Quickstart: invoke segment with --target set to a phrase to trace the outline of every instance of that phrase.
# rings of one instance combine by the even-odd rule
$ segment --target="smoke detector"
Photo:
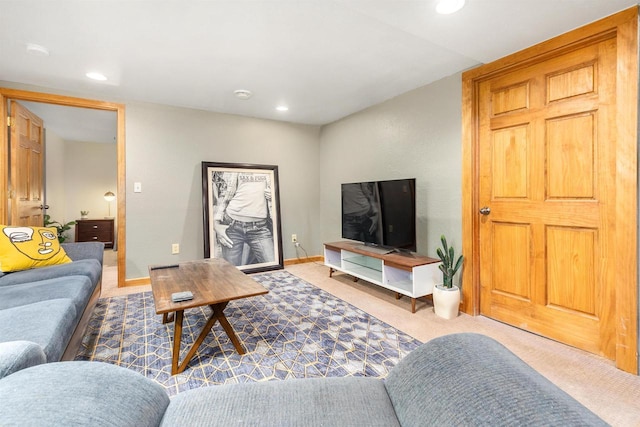
[[[252,97],[252,92],[248,90],[240,89],[239,90],[235,90],[234,93],[237,98],[243,100],[247,100]]]

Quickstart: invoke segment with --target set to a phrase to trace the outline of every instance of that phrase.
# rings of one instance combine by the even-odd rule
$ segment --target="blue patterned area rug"
[[[219,323],[215,325],[184,372],[174,376],[170,375],[173,323],[162,324],[162,316],[155,314],[152,292],[148,292],[119,297],[100,299],[94,312],[76,360],[90,360],[116,364],[139,372],[163,385],[170,395],[189,389],[211,385],[297,378],[358,376],[385,377],[393,366],[408,353],[418,346],[420,342],[345,302],[283,270],[251,276],[270,291],[267,295],[231,301],[224,312],[246,350],[246,355],[239,355]],[[182,359],[208,318],[210,308],[185,310],[182,340]]]

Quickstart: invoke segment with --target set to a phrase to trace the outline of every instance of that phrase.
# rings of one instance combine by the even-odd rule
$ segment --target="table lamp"
[[[114,193],[110,191],[108,191],[108,192],[104,194],[104,198],[108,203],[108,216],[105,218],[112,218],[111,216],[110,209],[111,203],[116,197]]]

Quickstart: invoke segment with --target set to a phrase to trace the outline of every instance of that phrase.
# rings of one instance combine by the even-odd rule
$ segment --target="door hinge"
[[[15,120],[12,121],[12,117],[10,116],[8,116],[7,119],[7,126],[10,127],[13,125],[15,125]]]

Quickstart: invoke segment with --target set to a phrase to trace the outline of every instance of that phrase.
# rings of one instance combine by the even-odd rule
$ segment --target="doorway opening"
[[[103,199],[105,204],[101,207],[108,213],[101,216],[109,216],[113,215],[115,224],[113,245],[117,249],[116,256],[106,257],[108,262],[112,262],[114,257],[117,268],[117,286],[122,287],[125,283],[126,274],[125,267],[126,254],[125,211],[125,193],[126,189],[125,174],[125,144],[124,121],[125,108],[123,104],[34,92],[10,89],[0,88],[0,119],[3,126],[7,130],[8,121],[7,106],[9,101],[13,100],[25,103],[39,103],[67,107],[77,107],[92,110],[115,113],[115,134],[116,160],[115,193],[119,196],[114,200]],[[0,213],[0,221],[6,224],[8,219],[9,193],[9,176],[3,173],[0,177],[0,205],[4,206]],[[8,133],[4,132],[0,137],[2,142],[0,146],[0,169],[5,171],[9,170]],[[104,189],[105,195],[114,190]],[[102,209],[97,206],[98,212]]]

